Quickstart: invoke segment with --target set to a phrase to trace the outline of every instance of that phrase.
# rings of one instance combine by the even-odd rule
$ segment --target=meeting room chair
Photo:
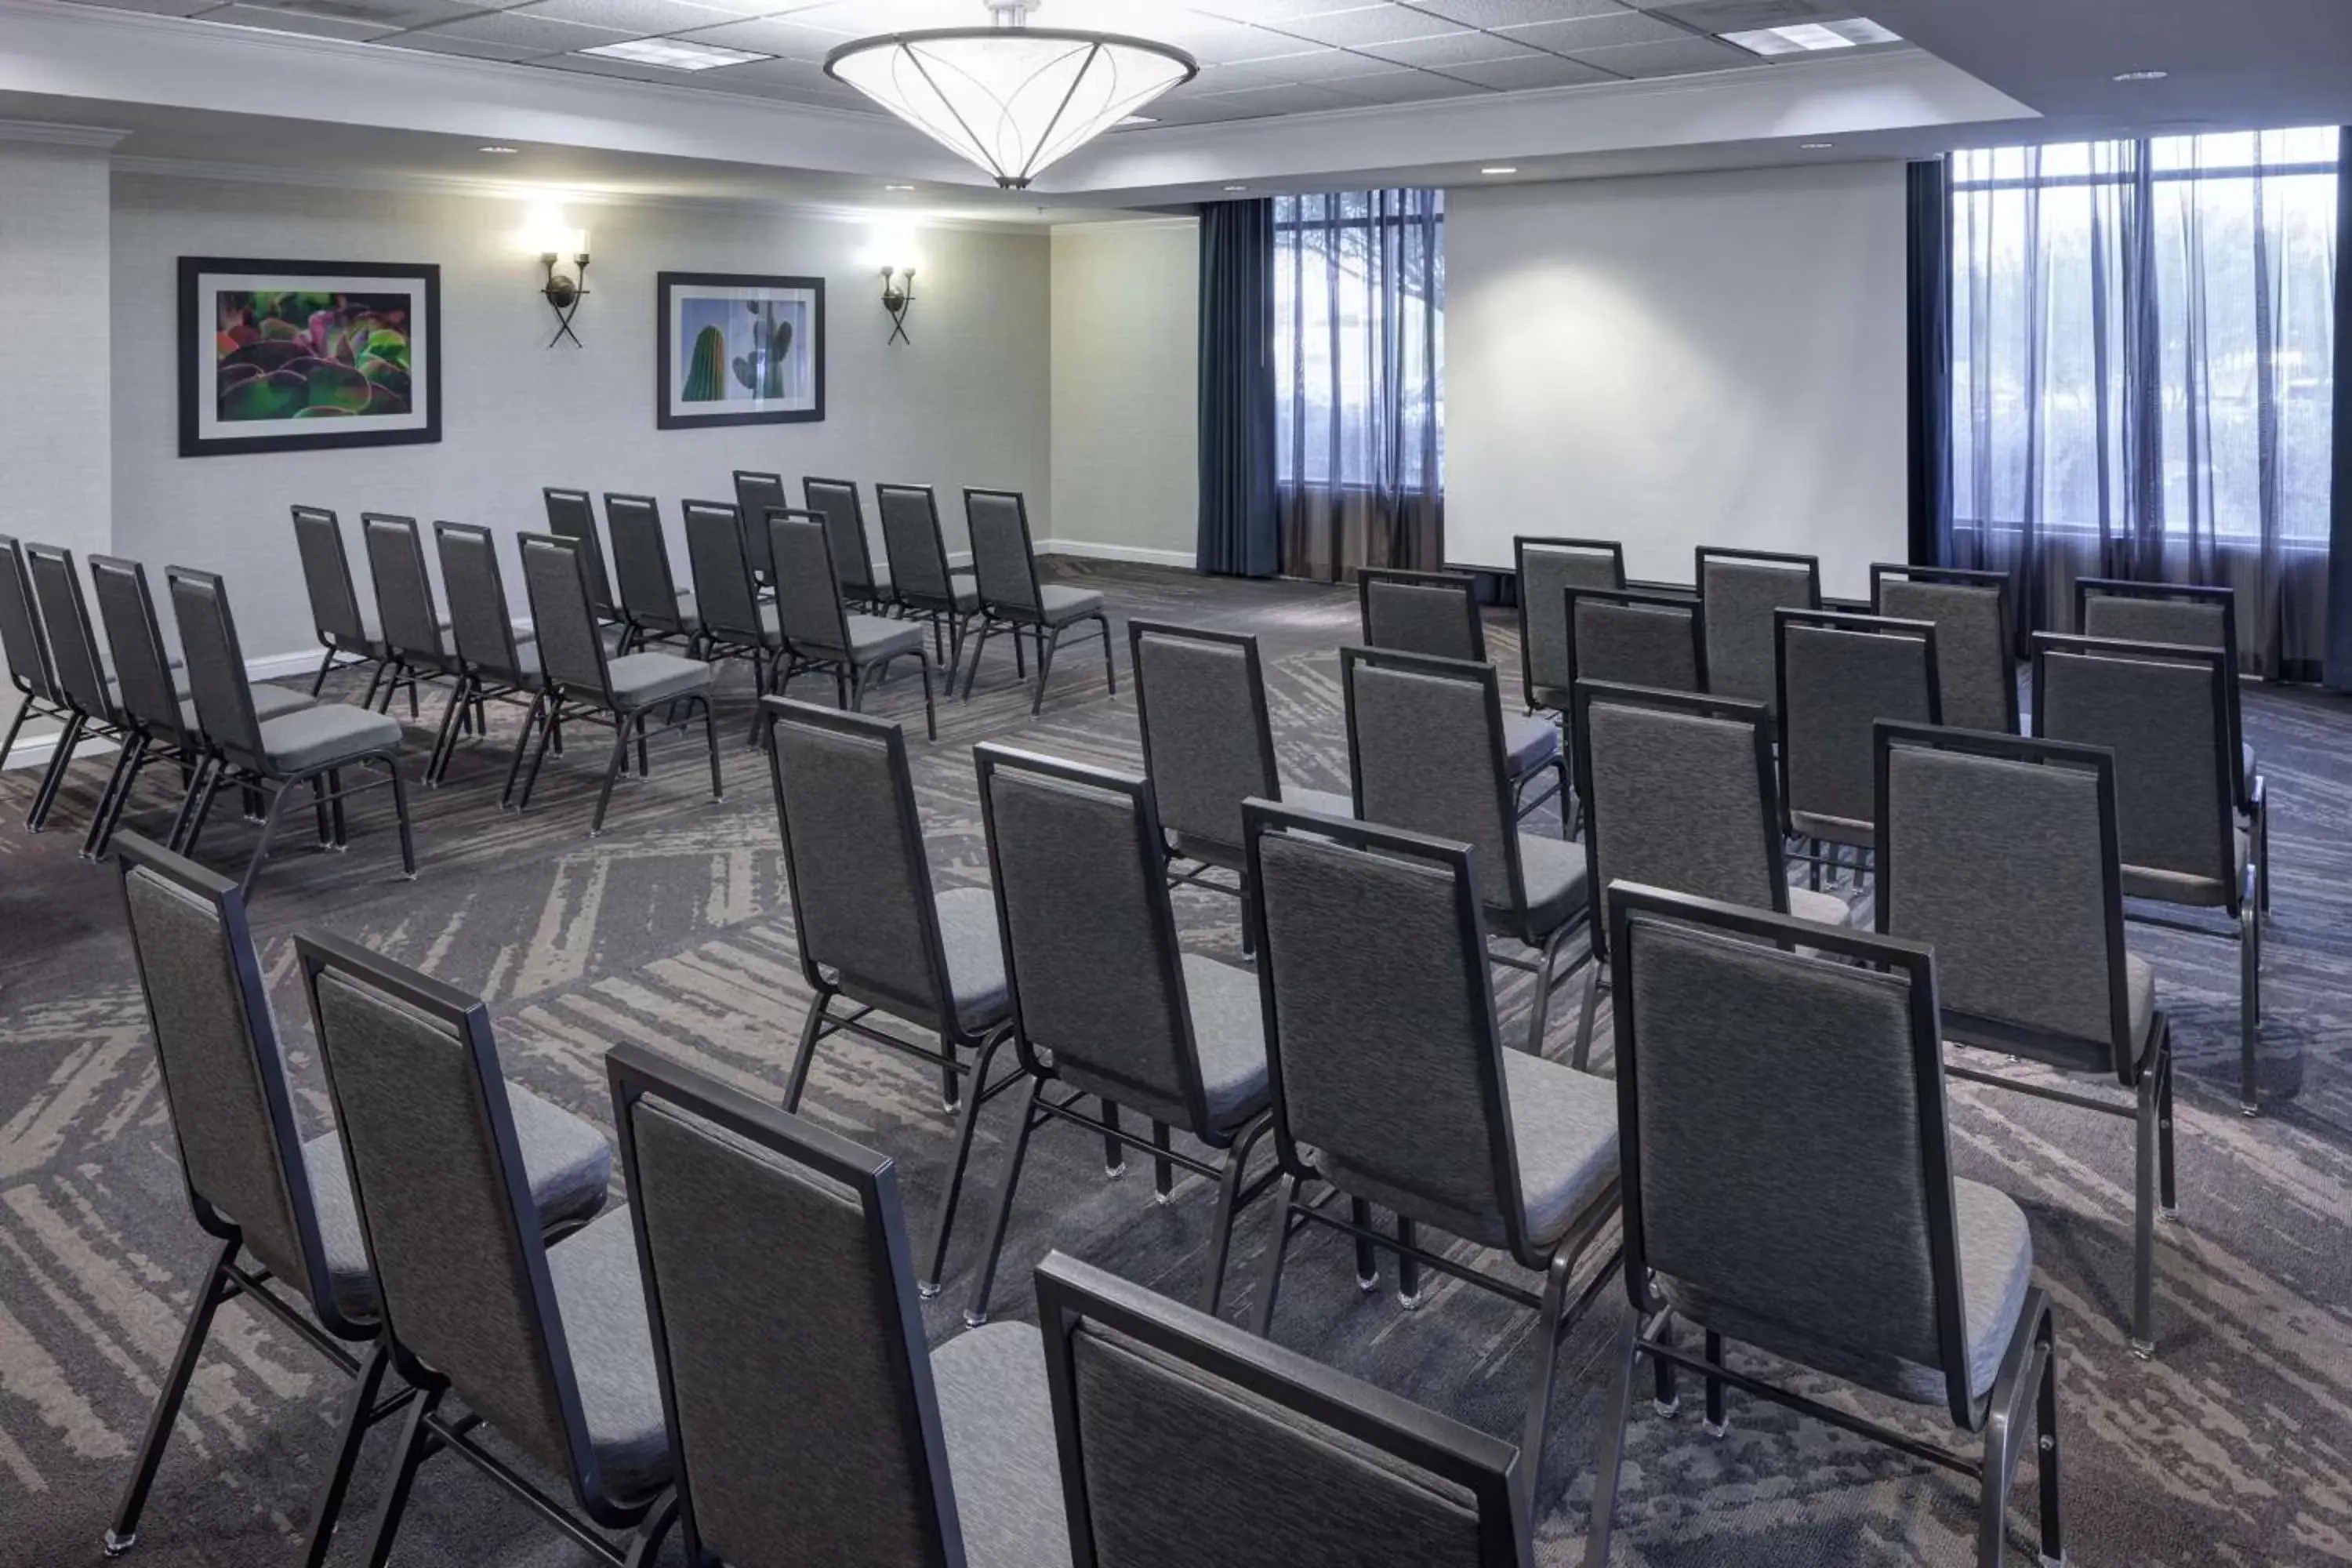
[[[982,743],[973,755],[1011,998],[1014,1045],[1026,1077],[992,1231],[966,1322],[987,1321],[991,1289],[1031,1135],[1052,1119],[1098,1132],[1118,1149],[1147,1147],[1118,1121],[1118,1107],[1134,1108],[1150,1120],[1157,1202],[1170,1204],[1175,1167],[1219,1184],[1202,1292],[1203,1310],[1217,1310],[1236,1215],[1277,1178],[1270,1164],[1253,1184],[1244,1179],[1250,1156],[1267,1130],[1267,1068],[1256,978],[1248,970],[1181,950],[1166,877],[1166,851],[1148,779]],[[1185,1132],[1220,1157],[1207,1160],[1171,1147],[1171,1128]],[[1090,1093],[1098,1099],[1102,1114],[1089,1117],[1078,1105]]]
[[[1623,546],[1619,542],[1520,535],[1514,538],[1523,700],[1529,712],[1543,709],[1566,716],[1572,702],[1567,593],[1572,589],[1624,590]]]
[[[615,589],[625,624],[618,651],[626,655],[655,642],[680,644],[687,658],[698,656],[702,627],[693,591],[677,586],[657,502],[653,497],[606,493],[605,518],[612,542]]]
[[[437,764],[458,733],[473,731],[484,717],[461,696],[460,664],[447,637],[449,623],[437,607],[426,563],[422,533],[414,518],[362,513],[360,521],[377,606],[377,624],[391,668],[383,692],[385,706],[401,685],[409,687],[413,698],[420,680],[448,680],[452,689],[423,778],[429,786],[437,781]]]
[[[47,643],[49,679],[64,710],[64,721],[26,824],[32,832],[44,831],[79,745],[92,740],[119,746],[118,766],[92,813],[91,834],[106,820],[120,773],[120,760],[130,753],[134,738],[117,704],[117,687],[101,658],[70,553],[54,546],[34,543],[22,546],[18,559],[27,575]]]
[[[933,637],[935,662],[942,664],[952,687],[971,621],[980,614],[979,592],[974,573],[952,568],[932,487],[879,482],[876,489],[882,526],[891,601],[899,613],[929,625]],[[1014,640],[1017,670],[1026,673],[1025,653],[1017,637]]]
[[[356,705],[329,701],[263,720],[251,686],[225,585],[217,575],[181,567],[166,567],[166,580],[188,667],[194,715],[206,748],[182,848],[191,855],[220,785],[229,782],[266,799],[259,835],[240,882],[248,896],[267,856],[281,813],[307,787],[318,810],[320,844],[340,848],[345,842],[345,801],[353,795],[383,784],[392,792],[404,877],[413,880],[416,873],[412,822],[398,762],[402,731],[396,720]],[[344,774],[362,768],[381,770],[382,779],[348,784]]]
[[[805,510],[824,517],[833,549],[835,564],[844,597],[857,610],[879,615],[894,605],[889,586],[879,582],[876,576],[870,542],[866,534],[860,493],[855,481],[810,477],[803,479]]]
[[[2140,907],[2129,912],[2137,921],[2237,943],[2242,1111],[2259,1114],[2258,1047],[2262,1013],[2263,922],[2259,913],[2260,867],[2253,849],[2266,832],[2266,793],[2257,777],[2252,827],[2240,822],[2233,795],[2240,757],[2228,728],[2229,698],[2237,678],[2225,649],[2045,634],[2033,638],[2032,720],[2035,736],[2110,748],[2115,754],[2124,895],[2143,904],[2189,910],[2184,916]]]
[[[1935,624],[1836,612],[1775,610],[1776,705],[1780,731],[1781,831],[1804,841],[1817,887],[1822,867],[1837,863],[1842,850],[1853,855],[1858,886],[1863,858],[1874,845],[1874,726],[1878,721],[1941,725],[1938,639]]]
[[[1623,880],[1831,924],[1846,924],[1853,916],[1848,904],[1833,893],[1790,887],[1770,716],[1762,705],[1723,697],[1581,680],[1576,688],[1571,727],[1580,794],[1586,804],[1586,885],[1594,889],[1596,962],[1588,966],[1572,1066],[1587,1067],[1599,991],[1609,982],[1607,889]]]
[[[372,679],[359,706],[374,707],[379,689],[390,674],[390,656],[374,624],[362,609],[351,574],[348,552],[336,511],[297,504],[290,508],[299,562],[316,637],[325,651],[310,688],[313,697],[320,695],[327,675],[340,668],[369,668]],[[411,689],[412,717],[415,716],[415,697]]]
[[[1588,885],[1585,855],[1576,843],[1517,829],[1505,752],[1507,732],[1497,673],[1493,665],[1345,647],[1340,652],[1354,818],[1471,844],[1486,919],[1496,934],[1537,952],[1532,961],[1507,951],[1494,952],[1492,961],[1535,976],[1527,1050],[1541,1054],[1553,992],[1575,973],[1559,966],[1570,937],[1588,927]]]
[[[433,526],[450,612],[452,646],[459,690],[479,717],[491,700],[532,710],[545,688],[535,642],[515,628],[493,533],[483,526],[439,521]],[[457,748],[451,737],[428,772],[436,780],[446,775]],[[521,754],[519,745],[509,761],[501,804],[511,798]],[[487,725],[477,724],[478,732],[487,738]]]
[[[976,1568],[1055,1568],[1070,1563],[1040,1335],[1029,1323],[992,1324],[929,1348],[918,1303],[895,1161],[638,1047],[622,1045],[605,1058],[646,1315],[676,1473],[678,1528],[689,1568],[784,1568],[788,1564],[972,1564]]]
[[[1706,690],[1700,611],[1696,599],[1652,592],[1570,588],[1564,592],[1563,616],[1568,634],[1567,662],[1571,691],[1578,681],[1595,680],[1680,691]]]
[[[1533,1536],[1521,1499],[1534,1479],[1510,1445],[1055,1251],[1034,1276],[1054,1421],[1062,1456],[1060,1493],[1076,1564],[1190,1562],[1226,1568],[1275,1568],[1381,1563],[1423,1568],[1534,1568]]]
[[[2136,1122],[2133,1273],[2127,1340],[2134,1355],[2151,1357],[2155,1217],[2176,1210],[2170,1026],[2157,1002],[2154,969],[2126,947],[2118,802],[2124,772],[2110,749],[1916,726],[1881,724],[1877,747],[1880,795],[1876,929],[1933,947],[1947,1041],[1958,1047],[2014,1057],[2079,1079],[2111,1077],[2133,1102],[2094,1097],[1954,1061],[1949,1076]]]
[[[338,937],[306,933],[294,943],[362,1241],[379,1283],[382,1345],[410,1391],[362,1559],[373,1568],[386,1564],[423,1465],[443,1453],[463,1458],[600,1561],[636,1568],[651,1564],[675,1515],[671,1450],[627,1210],[609,1209],[552,1247],[531,1213],[517,1110],[502,1072],[487,1007],[480,1000]],[[562,1483],[560,1496],[504,1458],[512,1449]],[[598,1532],[632,1531],[625,1550]],[[494,1450],[478,1435],[485,1426],[501,1441]],[[452,1397],[466,1408],[462,1417],[443,1409]]]
[[[1936,626],[1942,723],[1957,728],[2012,734],[2020,732],[2019,686],[2011,580],[2009,573],[1877,563],[1871,566],[1872,613],[1880,616],[1932,623]]]
[[[542,491],[549,533],[580,542],[585,553],[592,603],[600,621],[625,625],[625,618],[613,591],[606,553],[589,491],[550,487]]]
[[[362,1236],[343,1152],[332,1129],[305,1138],[285,1061],[238,885],[131,832],[119,837],[120,889],[163,1093],[192,1216],[216,1246],[192,1298],[187,1324],[163,1383],[124,1494],[104,1542],[110,1558],[130,1549],[218,1307],[234,1299],[252,1304],[352,1380],[333,1462],[310,1513],[305,1568],[323,1563],[364,1436],[408,1400],[378,1403],[389,1361],[382,1332],[382,1294]],[[593,1127],[526,1090],[509,1086],[514,1127],[530,1203],[539,1228],[551,1242],[577,1230],[604,1206],[611,1165],[609,1146]]]
[[[555,535],[526,533],[519,537],[543,684],[516,746],[532,748],[515,801],[517,810],[526,809],[551,740],[566,721],[611,726],[615,739],[591,822],[590,837],[601,834],[615,782],[627,763],[631,738],[635,737],[639,777],[649,777],[648,735],[689,728],[698,711],[707,742],[713,802],[724,796],[713,701],[714,672],[709,663],[664,651],[648,649],[608,657],[589,603],[582,548]],[[656,730],[648,731],[657,709],[667,709]],[[608,504],[608,517],[621,515]]]
[[[832,552],[834,543],[830,526],[820,515],[793,510],[770,512],[765,526],[780,574],[777,610],[789,655],[784,668],[774,674],[771,688],[780,693],[792,677],[803,673],[833,674],[840,705],[861,711],[870,683],[885,679],[891,664],[906,657],[916,660],[923,688],[927,738],[937,741],[933,667],[920,625],[848,610]]]
[[[963,668],[963,698],[969,700],[987,640],[996,631],[1007,633],[1017,647],[1024,634],[1035,642],[1037,672],[1031,713],[1040,711],[1049,676],[1051,661],[1065,631],[1086,621],[1096,622],[1101,634],[1108,689],[1116,695],[1116,672],[1110,624],[1100,592],[1040,582],[1023,496],[1018,492],[966,488],[964,496],[979,595],[981,621],[970,660]]]
[[[776,585],[776,566],[769,555],[763,521],[772,510],[788,509],[792,504],[780,474],[738,469],[732,475],[736,516],[742,532],[745,549],[757,582],[770,591]]]
[[[1977,1563],[1994,1568],[2005,1561],[2009,1500],[2021,1458],[2033,1456],[2038,1483],[2041,1562],[2063,1563],[2057,1349],[2051,1300],[2032,1281],[2032,1241],[2025,1214],[2003,1193],[1953,1174],[1937,986],[1941,949],[1621,882],[1610,890],[1611,952],[1616,973],[1617,1100],[1622,1151],[1622,1275],[1632,1310],[1617,1335],[1583,1561],[1587,1568],[1608,1564],[1626,1428],[1641,1358],[1652,1358],[1664,1394],[1677,1368],[1703,1377],[1709,1433],[1726,1433],[1725,1385],[1934,1464],[1977,1484]],[[1725,1364],[1725,1341],[1751,1346],[1810,1373],[1914,1406],[1941,1407],[1956,1436],[1981,1439],[1980,1458],[1860,1413],[1842,1390],[1832,1402]],[[1677,1320],[1702,1331],[1701,1354],[1674,1344]]]
[[[1255,1331],[1268,1333],[1293,1233],[1317,1224],[1352,1237],[1360,1289],[1377,1286],[1377,1249],[1398,1254],[1401,1301],[1417,1305],[1423,1267],[1537,1310],[1533,1376],[1520,1448],[1532,1514],[1561,1341],[1612,1275],[1605,1261],[1572,1296],[1570,1279],[1616,1214],[1619,1152],[1615,1095],[1608,1081],[1501,1043],[1486,963],[1482,892],[1472,845],[1250,802],[1244,809],[1263,940],[1259,968],[1277,1164],[1286,1178],[1257,1284]],[[1544,1280],[1540,1291],[1418,1241],[1421,1225],[1498,1251]],[[1349,1198],[1348,1218],[1301,1194],[1311,1180]],[[1394,1212],[1393,1237],[1371,1226],[1371,1204]]]
[[[819,1043],[841,1033],[890,1048],[939,1068],[945,1110],[960,1120],[921,1295],[938,1294],[980,1107],[1027,1076],[1016,1066],[990,1079],[991,1067],[1010,1038],[1010,998],[993,898],[985,889],[961,886],[935,894],[901,728],[885,720],[770,696],[762,701],[770,724],[771,763],[802,978],[811,994],[782,1104],[785,1111],[798,1111]],[[884,1029],[866,1020],[877,1011],[916,1026],[936,1045]]]
[[[757,562],[769,561],[769,577],[775,580],[763,512],[756,531],[763,541],[756,552],[747,545],[744,528],[733,506],[688,500],[682,507],[695,598],[701,624],[700,657],[714,663],[730,658],[750,663],[753,677],[754,715],[748,743],[756,745],[760,728],[755,699],[774,688],[776,665],[783,658],[787,643],[780,621],[781,606],[772,599],[763,603],[759,584]]]
[[[38,718],[56,720],[62,725],[71,721],[71,709],[58,688],[22,546],[14,537],[0,536],[0,655],[5,655],[10,683],[20,698],[0,746],[0,767],[5,767],[28,719]],[[37,791],[36,807],[47,794],[44,787]]]
[[[1775,613],[1781,608],[1815,611],[1822,607],[1818,556],[1702,546],[1695,551],[1695,579],[1699,601],[1703,671],[1709,692],[1771,705],[1777,702]]]

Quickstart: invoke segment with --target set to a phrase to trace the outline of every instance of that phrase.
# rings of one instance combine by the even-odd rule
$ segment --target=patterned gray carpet
[[[2236,1113],[2233,952],[2220,942],[2141,931],[2180,1051],[2180,1222],[2160,1231],[2158,1362],[2126,1353],[2130,1152],[2128,1124],[1961,1085],[1952,1098],[1960,1173],[2014,1194],[2032,1216],[2038,1275],[2058,1309],[2071,1560],[2099,1568],[2352,1563],[2352,1081],[2349,710],[2322,694],[2249,689],[2246,716],[2278,802],[2262,1120]],[[782,1086],[803,1005],[766,773],[736,728],[719,806],[684,740],[664,742],[650,783],[623,783],[604,837],[585,835],[596,768],[582,752],[551,766],[528,817],[498,812],[499,753],[462,751],[443,790],[418,793],[421,879],[399,881],[386,805],[358,807],[348,855],[321,855],[292,836],[258,890],[255,923],[310,1115],[323,1105],[291,963],[291,932],[314,928],[352,937],[489,998],[510,1076],[604,1123],[604,1048],[638,1040],[772,1097]],[[187,1215],[115,900],[114,878],[72,857],[104,765],[82,763],[47,836],[20,827],[33,777],[0,776],[0,1564],[94,1563],[207,1244]],[[1955,1479],[1735,1394],[1727,1439],[1636,1405],[1615,1561],[1659,1567],[1972,1563],[1972,1496]],[[235,1303],[224,1310],[130,1560],[160,1565],[289,1563],[331,1442],[337,1382],[303,1346]],[[1275,1332],[1280,1342],[1501,1435],[1515,1436],[1530,1364],[1524,1311],[1447,1283],[1414,1315],[1354,1290],[1345,1244],[1323,1233],[1295,1247]],[[1122,628],[1117,698],[1085,647],[1067,656],[1044,714],[1033,720],[1002,649],[992,651],[973,703],[943,707],[941,742],[923,746],[913,683],[892,681],[876,707],[910,722],[934,872],[945,884],[985,881],[969,747],[993,737],[1117,767],[1139,762]],[[999,1317],[1024,1311],[1027,1267],[1054,1245],[1189,1299],[1198,1279],[1213,1195],[1195,1179],[1155,1208],[1144,1163],[1106,1182],[1097,1142],[1059,1126],[1037,1134],[994,1298]],[[1089,570],[1118,611],[1257,633],[1286,773],[1329,788],[1345,778],[1333,648],[1353,634],[1353,595],[1296,584],[1216,584],[1177,573]],[[919,1241],[951,1146],[934,1078],[918,1064],[845,1042],[820,1056],[805,1111],[898,1157]],[[395,1562],[524,1568],[589,1561],[471,1471],[443,1461],[425,1471]],[[1566,1346],[1544,1485],[1541,1561],[1580,1560],[1604,1351],[1622,1307],[1615,1290]],[[1013,1110],[1001,1100],[984,1120],[949,1289],[927,1317],[936,1339],[957,1332]],[[1190,942],[1230,956],[1238,944],[1230,900],[1192,893],[1179,900]],[[2015,1560],[2033,1561],[2031,1472],[2011,1517]],[[1246,1281],[1266,1231],[1251,1215],[1237,1241],[1236,1279]],[[206,857],[231,865],[253,830],[226,823]],[[374,1493],[383,1434],[354,1487],[353,1517]],[[1499,625],[1494,651],[1516,682],[1516,650]],[[1574,1017],[1556,1011],[1550,1048],[1565,1050]],[[1506,1027],[1526,1004],[1517,978],[1506,993]]]

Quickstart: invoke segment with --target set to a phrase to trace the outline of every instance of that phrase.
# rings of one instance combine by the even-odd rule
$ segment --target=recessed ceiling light
[[[1482,167],[1479,172],[1484,176],[1500,176],[1516,174],[1518,171],[1516,165],[1493,165]]]
[[[1859,17],[1838,21],[1797,23],[1772,27],[1728,32],[1718,35],[1722,40],[1759,56],[1770,57],[1903,41],[1898,34],[1869,19]]]
[[[687,71],[697,71],[720,67],[772,59],[773,56],[665,37],[649,37],[591,47],[576,52],[585,56],[612,58]]]
[[[887,184],[883,187],[886,192],[894,193],[910,193],[918,189],[914,184]]]
[[[477,151],[484,154],[505,155],[515,155],[520,151],[516,147],[496,144],[479,146]]]
[[[1159,124],[1159,120],[1155,117],[1139,114],[1131,114],[1123,117],[1115,123],[1121,126]]]
[[[1229,193],[1243,192],[1248,189],[1247,184],[1232,184],[1222,186],[1223,191]]]
[[[1800,143],[1800,150],[1826,150],[1833,147],[1834,143],[1828,142],[1810,142]]]
[[[2112,79],[2119,83],[2128,83],[2152,81],[2166,79],[2169,74],[2168,70],[2158,68],[2141,68],[2116,73]]]

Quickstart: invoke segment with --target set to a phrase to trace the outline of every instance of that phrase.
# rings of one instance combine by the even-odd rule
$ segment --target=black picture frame
[[[820,277],[665,271],[657,274],[656,426],[663,430],[822,422],[825,416],[825,280]],[[804,361],[808,391],[793,396],[789,406],[744,408],[739,405],[757,399],[711,399],[712,408],[734,412],[690,412],[689,400],[682,395],[695,371],[680,365],[679,309],[697,290],[731,290],[803,296],[810,326]],[[725,363],[708,368],[714,374],[745,374],[739,359],[729,359]],[[797,345],[785,355],[787,367],[798,356]]]
[[[438,265],[248,258],[181,257],[178,261],[179,453],[188,458],[437,443],[441,440],[440,269]],[[412,311],[403,334],[402,394],[408,405],[396,415],[353,412],[338,417],[252,415],[221,418],[223,355],[217,304],[222,292],[353,292],[318,287],[320,283],[349,279],[401,284]],[[373,399],[393,384],[389,372],[363,374],[347,344],[334,344],[327,353],[306,356],[342,363],[350,375],[331,377],[352,396],[351,381],[356,377]],[[262,380],[285,373],[286,363],[256,372]]]

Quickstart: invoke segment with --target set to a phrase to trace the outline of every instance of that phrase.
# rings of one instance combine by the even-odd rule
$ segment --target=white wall
[[[1447,557],[1455,563],[1509,565],[1515,532],[1623,539],[1631,576],[1689,583],[1696,543],[1818,552],[1827,594],[1866,597],[1869,562],[1903,559],[1906,538],[1906,225],[1902,165],[1872,163],[1450,190],[1446,226]]]
[[[1057,226],[1051,241],[1053,537],[1088,554],[1190,566],[1196,558],[1197,518],[1198,224],[1188,217]]]
[[[537,260],[512,247],[522,208],[510,200],[123,174],[115,180],[112,235],[114,549],[159,568],[167,562],[219,571],[228,579],[247,654],[255,661],[316,647],[294,554],[287,508],[297,501],[336,508],[350,526],[363,509],[484,523],[504,532],[543,527],[542,485],[654,493],[663,500],[679,574],[687,570],[676,505],[684,497],[730,499],[733,468],[778,470],[793,486],[806,473],[939,485],[951,549],[961,549],[961,486],[987,485],[1024,489],[1040,538],[1052,533],[1048,421],[1048,254],[1044,234],[932,228],[919,234],[920,283],[908,342],[890,346],[866,226],[830,217],[679,205],[571,205],[568,221],[589,229],[593,259],[576,325],[586,348],[545,346],[553,327]],[[437,445],[182,459],[176,453],[175,260],[184,255],[436,262],[442,267],[443,438]],[[665,433],[655,428],[656,274],[662,269],[821,275],[827,279],[827,416],[822,423]],[[519,574],[509,559],[509,591],[520,597]],[[353,529],[354,571],[365,577]]]

